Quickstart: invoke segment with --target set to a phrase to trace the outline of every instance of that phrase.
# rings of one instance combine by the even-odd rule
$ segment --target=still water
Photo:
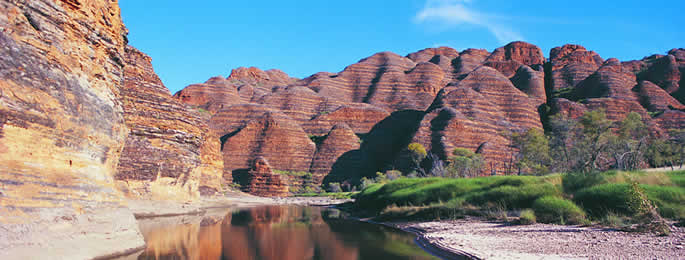
[[[147,249],[141,253],[126,257],[126,259],[214,259],[259,260],[291,260],[314,259],[339,260],[362,259],[371,260],[394,259],[439,259],[427,253],[414,242],[415,237],[411,234],[379,225],[361,222],[344,217],[339,210],[314,207],[282,206],[267,206],[229,212],[224,217],[196,219],[194,223],[180,224],[165,223],[163,218],[143,220],[140,225],[147,244]]]

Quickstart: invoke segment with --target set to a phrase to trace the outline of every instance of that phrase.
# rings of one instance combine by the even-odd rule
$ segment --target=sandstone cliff
[[[0,258],[21,258],[32,255],[36,249],[79,258],[91,258],[103,254],[130,249],[144,244],[134,219],[122,200],[121,192],[115,188],[114,177],[128,131],[123,113],[121,87],[124,81],[126,37],[127,31],[121,20],[119,7],[116,1],[43,0],[39,1],[0,1],[0,123],[0,212],[0,224],[4,230],[0,236]],[[79,244],[89,240],[98,244],[97,248],[81,248]],[[96,238],[86,236],[86,232],[99,234]]]
[[[121,189],[127,192],[128,197],[141,198],[183,200],[196,198],[200,195],[211,195],[223,189],[223,162],[221,158],[219,137],[209,131],[207,122],[209,118],[189,109],[183,104],[172,98],[169,92],[152,69],[151,58],[130,46],[125,49],[124,83],[122,90],[122,97],[125,121],[130,131],[126,139],[115,177]]]

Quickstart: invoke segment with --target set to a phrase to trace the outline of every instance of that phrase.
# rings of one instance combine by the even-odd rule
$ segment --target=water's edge
[[[403,227],[395,223],[376,222],[369,219],[358,218],[349,211],[333,203],[329,204],[305,205],[291,204],[268,203],[264,204],[258,204],[235,206],[201,208],[197,210],[176,213],[155,215],[147,214],[136,214],[136,220],[149,220],[158,218],[162,219],[167,217],[182,216],[193,216],[204,215],[209,208],[215,209],[219,208],[232,209],[247,209],[262,206],[303,206],[325,208],[333,208],[339,210],[348,214],[347,219],[362,222],[379,225],[399,231],[411,234],[415,237],[414,241],[416,245],[429,254],[442,259],[448,260],[481,259],[479,257],[467,252],[442,245],[437,241],[431,241],[422,230],[410,227]],[[143,246],[92,258],[98,260],[120,259],[142,253],[147,248],[147,244]]]

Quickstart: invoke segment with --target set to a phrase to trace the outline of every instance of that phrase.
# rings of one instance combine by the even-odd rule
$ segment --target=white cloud
[[[472,0],[427,0],[424,8],[417,13],[414,19],[416,23],[433,22],[437,22],[449,26],[454,27],[466,25],[472,25],[485,28],[495,36],[500,43],[504,44],[512,41],[523,40],[523,37],[517,32],[506,26],[497,23],[498,18],[503,18],[496,15],[484,13],[478,11],[470,8]]]

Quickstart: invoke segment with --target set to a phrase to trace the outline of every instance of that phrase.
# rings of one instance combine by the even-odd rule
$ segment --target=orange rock
[[[274,197],[283,197],[288,196],[288,186],[286,182],[282,177],[282,176],[273,172],[267,160],[263,157],[259,156],[253,162],[252,167],[248,173],[248,185],[245,189],[248,193],[259,196]]]
[[[588,51],[583,47],[579,45],[574,45],[568,44],[561,47],[553,48],[550,53],[550,57],[553,85],[553,90],[558,90],[570,88],[574,88],[579,83],[598,69],[604,61],[598,54],[592,51]]]
[[[502,173],[508,168],[505,164],[510,161],[512,153],[510,148],[511,141],[507,136],[509,132],[520,132],[532,128],[542,128],[540,117],[537,112],[538,101],[514,87],[511,82],[498,71],[489,67],[480,67],[470,73],[460,82],[447,87],[439,94],[428,113],[424,118],[413,140],[422,144],[429,150],[443,159],[447,159],[455,148],[466,148],[474,151],[479,150],[486,160],[488,167],[487,173],[494,172]]]
[[[118,166],[115,178],[129,185],[128,190],[132,192],[131,196],[147,197],[156,195],[149,192],[157,192],[174,194],[174,198],[164,198],[183,200],[200,194],[211,195],[222,189],[223,162],[219,150],[220,145],[218,137],[209,131],[206,118],[194,111],[189,110],[181,103],[173,99],[153,70],[150,57],[129,46],[125,54],[124,86],[121,90],[126,124],[131,131],[126,140]],[[160,186],[170,186],[150,189],[146,182],[154,183],[163,181],[159,178],[171,178],[165,183],[160,183]],[[136,181],[142,182],[136,187],[130,184]],[[183,195],[171,191],[172,190],[187,194]]]
[[[116,1],[37,0],[33,1],[2,1],[0,9],[0,111],[0,228],[4,231],[0,242],[3,258],[12,259],[33,258],[26,252],[59,252],[67,257],[87,259],[144,245],[132,214],[124,205],[122,193],[117,189],[113,178],[128,131],[125,124],[120,91],[124,76],[124,61],[127,31],[121,19],[119,6]],[[83,241],[86,227],[92,243],[100,245],[99,249],[86,249],[75,246]],[[85,227],[73,224],[96,218]],[[52,248],[46,246],[40,239],[48,239]],[[110,233],[112,227],[117,227],[115,234]]]
[[[671,109],[680,110],[685,110],[685,105],[681,104],[680,102],[670,95],[664,90],[658,86],[648,81],[641,81],[637,87],[638,91],[639,91],[640,101],[641,104],[650,111],[663,111]]]
[[[269,160],[275,169],[289,171],[308,172],[315,152],[316,146],[298,124],[291,118],[280,112],[276,112],[267,108],[261,111],[259,105],[239,105],[223,110],[213,117],[212,121],[217,120],[217,117],[230,116],[239,120],[242,115],[253,120],[226,122],[226,128],[217,128],[217,123],[213,126],[222,135],[222,150],[224,161],[224,174],[232,174],[242,169],[247,169],[257,157],[261,156]],[[246,109],[256,108],[251,114],[243,114]]]
[[[387,111],[372,105],[361,103],[349,103],[329,113],[322,113],[317,116],[308,122],[304,123],[303,127],[307,133],[315,135],[321,135],[325,134],[335,125],[339,123],[343,123],[347,125],[356,133],[368,133],[373,127],[375,125],[390,115]]]
[[[229,80],[225,79],[221,76],[217,76],[210,79],[204,83],[190,85],[174,94],[174,98],[184,103],[198,107],[206,110],[215,113],[224,108],[235,104],[239,104],[245,102],[238,93],[238,87]]]
[[[322,183],[324,178],[331,170],[332,165],[345,153],[360,148],[360,141],[353,130],[345,124],[338,124],[333,127],[320,145],[318,146],[312,162],[311,171],[313,175],[315,183],[320,184]]]

